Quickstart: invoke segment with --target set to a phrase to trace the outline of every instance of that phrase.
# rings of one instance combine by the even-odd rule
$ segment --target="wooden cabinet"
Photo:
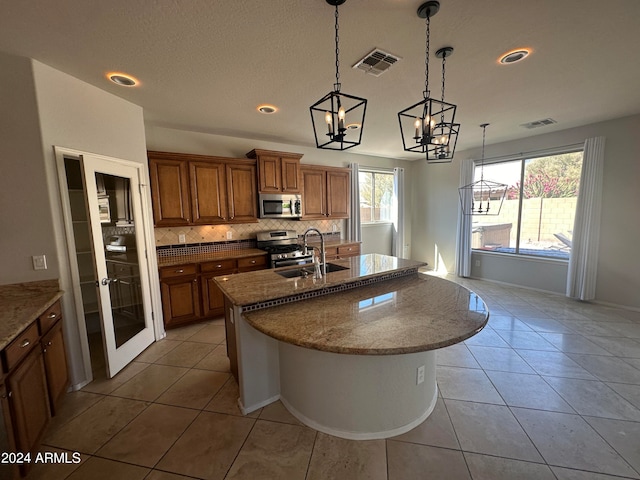
[[[199,281],[196,264],[190,264],[171,267],[164,267],[160,269],[161,292],[162,296],[163,314],[165,327],[170,328],[202,319],[201,308]]]
[[[257,222],[257,200],[256,177],[256,166],[252,164],[246,164],[230,165],[226,165],[227,188],[229,203],[228,202],[229,213],[228,220],[237,223],[246,223]]]
[[[259,255],[235,259],[228,259],[160,268],[160,277],[164,320],[165,328],[171,328],[189,323],[194,323],[201,320],[218,316],[224,314],[224,299],[221,291],[213,279],[218,276],[267,268],[267,255]]]
[[[188,173],[188,164],[180,160],[168,158],[157,158],[149,155],[149,165],[153,211],[155,226],[158,227],[188,225],[191,223],[191,209],[189,196]]]
[[[301,190],[300,165],[301,154],[290,153],[257,149],[255,149],[246,154],[247,157],[257,159],[258,175],[258,187],[260,193],[300,193]]]
[[[301,170],[303,196],[302,207],[303,211],[302,220],[334,218],[348,218],[350,213],[350,170],[343,168],[337,168],[302,165]]]
[[[155,227],[194,225],[207,225],[257,222],[257,210],[256,161],[252,160],[165,152],[148,151],[154,219]]]
[[[347,258],[355,256],[360,255],[361,249],[360,243],[350,243],[348,244],[344,244],[337,246],[331,246],[326,248],[326,261],[337,260]]]
[[[57,322],[46,334],[42,340],[43,357],[49,397],[49,401],[52,415],[55,415],[59,409],[60,404],[66,392],[69,383],[69,379],[64,340],[62,332],[62,322]]]

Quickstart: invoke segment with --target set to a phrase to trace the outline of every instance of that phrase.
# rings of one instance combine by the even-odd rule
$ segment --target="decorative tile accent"
[[[230,251],[234,251],[252,248],[256,248],[256,242],[254,238],[253,240],[244,240],[220,242],[211,242],[192,244],[188,245],[184,244],[162,246],[157,248],[158,257],[174,257],[188,255],[194,255]]]
[[[349,283],[330,286],[325,288],[291,296],[254,304],[247,305],[242,307],[242,311],[252,311],[309,299],[334,293],[361,287],[384,281],[391,279],[417,274],[418,268],[413,269],[408,269],[390,273],[385,275],[378,276]]]

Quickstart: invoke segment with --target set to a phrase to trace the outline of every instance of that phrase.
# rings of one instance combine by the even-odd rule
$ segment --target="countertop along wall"
[[[640,114],[608,121],[493,145],[486,145],[486,158],[509,155],[584,142],[587,137],[606,136],[600,245],[599,246],[596,301],[640,309],[640,255],[637,250],[640,240],[640,190],[637,186],[640,179]],[[413,258],[429,262],[435,268],[455,273],[455,255],[457,220],[459,200],[458,193],[460,165],[463,159],[480,157],[480,149],[457,152],[453,163],[449,165],[433,165],[417,164],[413,174],[413,233],[412,238]],[[521,285],[564,294],[566,267],[556,265],[551,269],[535,267],[536,275],[528,264],[533,260],[483,254],[481,258],[481,269],[473,267],[472,276]]]

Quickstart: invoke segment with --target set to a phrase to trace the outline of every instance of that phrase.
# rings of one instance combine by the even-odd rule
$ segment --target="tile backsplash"
[[[208,242],[223,242],[228,240],[248,240],[255,239],[257,232],[267,230],[294,230],[298,235],[302,235],[307,228],[312,227],[318,228],[323,233],[345,232],[345,220],[290,221],[271,219],[261,219],[257,223],[197,226],[154,228],[156,247],[179,244],[179,235],[185,235],[185,244],[196,244]],[[227,238],[227,232],[231,232],[231,239]]]

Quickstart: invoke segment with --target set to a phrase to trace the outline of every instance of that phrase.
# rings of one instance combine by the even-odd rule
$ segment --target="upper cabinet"
[[[258,187],[260,193],[301,193],[300,160],[302,156],[301,154],[290,153],[257,149],[255,149],[245,155],[249,158],[257,159],[258,173]]]
[[[257,222],[257,198],[255,161],[243,159],[148,151],[154,219],[155,227],[191,225],[206,225]]]
[[[328,167],[301,165],[301,171],[303,198],[302,205],[303,211],[302,220],[333,218],[334,219],[349,218],[350,208],[350,170],[346,168]]]

